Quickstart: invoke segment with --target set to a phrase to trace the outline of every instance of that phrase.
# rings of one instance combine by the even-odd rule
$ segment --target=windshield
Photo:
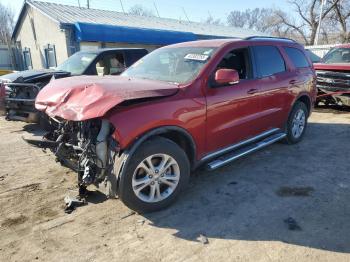
[[[323,62],[328,64],[335,63],[350,63],[350,48],[335,48],[333,49],[332,49],[327,53],[323,59]]]
[[[73,75],[80,75],[84,73],[84,72],[97,55],[98,54],[82,52],[78,52],[69,57],[69,58],[55,69],[69,72]]]
[[[198,75],[200,71],[210,58],[216,48],[202,47],[178,47],[174,48],[165,48],[156,50],[141,59],[134,64],[121,75],[126,76],[147,79],[178,83],[185,83],[191,81]]]

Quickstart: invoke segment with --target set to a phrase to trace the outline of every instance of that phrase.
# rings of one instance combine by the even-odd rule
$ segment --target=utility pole
[[[159,17],[160,17],[158,9],[155,2],[153,2],[156,12],[158,16]]]
[[[318,43],[320,30],[322,21],[322,18],[324,3],[326,1],[322,0],[320,10],[319,21],[318,26],[316,32],[316,36],[314,44],[317,45]]]
[[[183,6],[182,9],[188,22],[190,22],[190,21],[184,8]]]
[[[90,6],[90,0],[87,0],[87,7],[89,10]]]
[[[120,0],[120,4],[123,12],[124,14],[125,12],[122,0]]]

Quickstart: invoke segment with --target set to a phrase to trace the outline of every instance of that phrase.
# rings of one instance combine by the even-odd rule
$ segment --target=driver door
[[[234,69],[239,72],[240,79],[239,83],[233,84],[228,84],[219,86],[215,84],[215,80],[212,78],[210,86],[208,87],[206,96],[207,102],[207,152],[213,152],[228,146],[257,135],[264,131],[264,124],[260,120],[261,105],[258,82],[253,77],[250,49],[247,47],[232,50],[226,54],[218,65],[213,73],[215,75],[216,70],[223,68],[228,69]]]

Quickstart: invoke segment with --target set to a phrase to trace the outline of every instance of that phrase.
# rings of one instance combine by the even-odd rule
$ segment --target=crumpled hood
[[[42,111],[52,117],[56,116],[67,120],[80,121],[103,116],[108,110],[125,101],[143,98],[160,97],[173,95],[177,93],[179,86],[171,83],[141,79],[137,79],[120,76],[107,76],[103,77],[93,76],[79,76],[56,80],[52,81],[41,90],[36,98],[35,107],[40,111]]]

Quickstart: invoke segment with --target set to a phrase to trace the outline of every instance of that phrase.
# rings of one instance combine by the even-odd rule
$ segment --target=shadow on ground
[[[314,108],[314,110],[315,112],[326,113],[345,114],[350,112],[350,108],[349,106],[333,105],[327,105],[329,106],[324,105],[320,105]]]
[[[278,241],[301,246],[337,252],[350,253],[350,153],[350,124],[330,124],[310,123],[304,139],[300,144],[290,146],[281,144],[276,144],[220,169],[209,172],[202,169],[197,171],[192,175],[189,187],[174,205],[163,211],[145,215],[155,228],[168,228],[176,231],[175,236],[179,238],[195,242],[200,235],[204,235],[210,238],[252,241]],[[295,196],[291,194],[281,194],[286,188],[296,188],[311,189],[306,193]],[[99,193],[93,193],[88,202],[99,204],[107,199]],[[25,130],[39,136],[37,125],[26,125]],[[301,230],[290,230],[289,225],[284,221],[291,221],[290,218],[298,224]],[[338,113],[348,113],[347,108],[342,111],[334,111]],[[334,109],[331,108],[323,109],[317,108],[323,112]]]
[[[198,236],[202,234],[209,238],[228,239],[252,241],[279,241],[301,246],[346,253],[350,253],[350,161],[350,125],[338,124],[322,124],[310,123],[304,140],[300,143],[292,146],[277,144],[222,168],[211,172],[200,170],[193,174],[189,188],[172,207],[160,212],[145,215],[151,222],[154,227],[176,229],[175,236],[192,241],[197,241]],[[298,187],[311,188],[310,193],[298,195],[280,195],[280,189],[287,187]],[[302,230],[290,230],[285,220],[292,218]]]

